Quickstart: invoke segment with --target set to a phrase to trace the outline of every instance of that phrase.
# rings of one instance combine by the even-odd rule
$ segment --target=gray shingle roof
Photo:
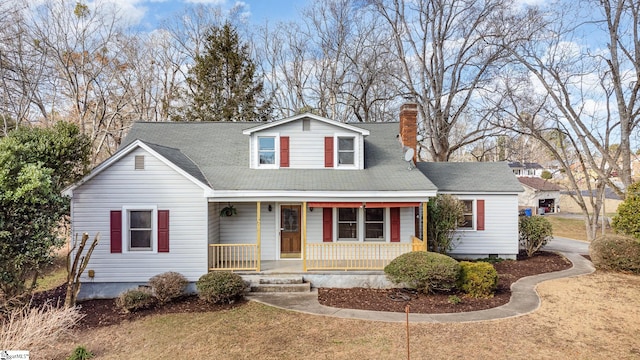
[[[159,145],[143,141],[144,143],[177,166],[204,184],[210,185],[205,177],[202,173],[197,165],[190,159],[179,150],[177,149]]]
[[[553,183],[541,178],[529,177],[518,177],[519,182],[532,188],[537,190],[546,191],[560,191],[561,189],[559,185]]]
[[[449,162],[443,163],[426,162],[417,164],[418,169],[434,183],[440,192],[463,192],[467,193],[474,192],[506,192],[510,193],[523,191],[522,187],[508,165],[504,162],[460,162],[462,163]]]
[[[436,191],[436,186],[415,169],[410,171],[407,164],[403,159],[400,145],[396,138],[398,131],[399,123],[379,123],[357,124],[356,126],[370,131],[370,135],[365,138],[365,170],[303,169],[250,169],[249,164],[249,136],[241,134],[243,130],[256,126],[256,123],[230,122],[214,122],[210,123],[135,123],[122,145],[123,147],[137,139],[149,144],[153,144],[165,148],[161,154],[167,156],[179,166],[197,178],[197,169],[215,190],[288,190],[313,191]]]

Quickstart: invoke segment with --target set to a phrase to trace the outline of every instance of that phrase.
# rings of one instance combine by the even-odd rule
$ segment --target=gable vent
[[[310,131],[310,119],[303,119],[302,121],[302,125],[303,131]]]
[[[139,155],[135,156],[135,164],[134,166],[135,170],[144,170],[144,156],[142,155]]]

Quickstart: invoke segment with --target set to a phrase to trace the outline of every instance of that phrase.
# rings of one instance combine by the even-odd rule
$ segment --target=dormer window
[[[355,165],[355,137],[338,137],[338,165]]]
[[[275,137],[258,137],[258,149],[259,165],[276,165],[276,158]]]

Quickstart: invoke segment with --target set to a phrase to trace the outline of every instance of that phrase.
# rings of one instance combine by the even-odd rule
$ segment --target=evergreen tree
[[[27,292],[35,286],[35,281],[43,267],[49,264],[53,257],[53,249],[62,245],[65,240],[60,238],[57,230],[62,218],[69,213],[69,199],[61,194],[64,187],[81,178],[88,169],[91,145],[89,139],[81,134],[77,126],[59,121],[53,128],[20,127],[0,139],[0,309],[4,308],[4,303]]]
[[[184,113],[184,120],[189,121],[266,121],[270,111],[270,103],[263,98],[263,82],[256,79],[256,66],[250,56],[248,44],[242,43],[235,28],[227,22],[221,27],[212,27],[206,39],[205,48],[201,55],[196,56],[194,66],[190,69],[187,82],[191,91],[191,98],[187,101],[188,105]]]

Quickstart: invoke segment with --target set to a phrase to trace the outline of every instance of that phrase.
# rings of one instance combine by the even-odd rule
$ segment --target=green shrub
[[[211,303],[232,303],[237,299],[243,296],[244,291],[247,285],[241,277],[235,273],[224,271],[218,272],[211,272],[200,277],[196,284],[198,292],[200,298]]]
[[[150,290],[145,288],[135,289],[128,290],[122,293],[116,300],[116,306],[117,306],[126,312],[131,312],[139,310],[148,308],[154,305],[157,301]]]
[[[522,216],[519,219],[519,239],[520,247],[524,249],[529,257],[531,256],[547,243],[552,237],[552,225],[547,219],[541,216],[526,217]]]
[[[465,210],[464,203],[453,196],[448,194],[440,194],[430,200],[428,206],[427,226],[429,251],[445,254],[452,250],[456,245],[456,230],[460,223],[464,222],[464,214]]]
[[[548,180],[552,179],[552,177],[553,177],[551,172],[547,170],[543,170],[541,173],[540,177],[543,179]]]
[[[618,235],[605,235],[597,238],[590,243],[590,253],[591,259],[597,269],[615,271],[628,272],[640,274],[640,242],[633,237]]]
[[[640,182],[635,182],[627,188],[626,196],[624,202],[618,206],[617,213],[612,220],[612,226],[616,232],[632,236],[640,240]]]
[[[175,272],[164,272],[166,273],[159,274],[153,277],[148,281],[155,296],[160,304],[165,304],[183,295],[185,289],[189,282],[182,274]]]
[[[82,346],[78,346],[67,359],[68,360],[86,360],[90,359],[94,357],[94,354],[86,349],[86,348]]]
[[[476,298],[487,298],[492,297],[497,287],[498,279],[498,274],[492,264],[485,262],[473,262],[463,261],[459,263],[461,267],[460,276],[458,282],[458,288],[470,296]]]
[[[385,267],[384,271],[388,279],[396,284],[427,293],[439,290],[446,291],[455,288],[457,278],[460,270],[460,266],[457,261],[450,257],[445,255],[431,252],[415,251],[401,255],[393,260]]]
[[[450,295],[448,298],[448,302],[451,304],[456,305],[462,303],[462,299],[459,296],[455,295]]]

